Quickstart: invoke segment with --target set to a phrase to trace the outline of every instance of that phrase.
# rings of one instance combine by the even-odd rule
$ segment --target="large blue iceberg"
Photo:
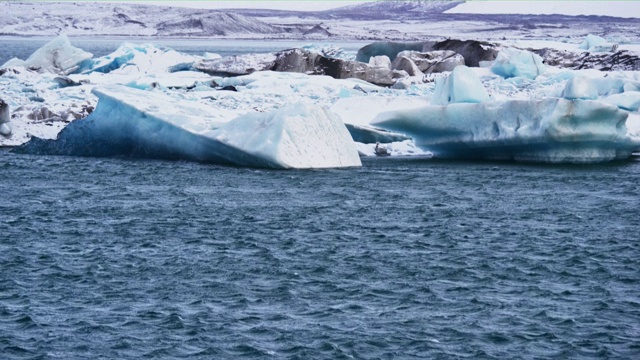
[[[56,140],[33,139],[16,150],[23,153],[104,157],[121,156],[148,158],[174,159],[252,167],[284,169],[293,168],[325,168],[362,166],[357,150],[345,126],[335,115],[316,105],[301,103],[284,107],[273,112],[248,114],[230,120],[223,110],[202,104],[181,101],[157,92],[139,90],[123,86],[108,86],[92,90],[99,99],[97,109],[85,119],[72,122],[61,132]]]
[[[640,137],[627,130],[626,123],[629,113],[612,103],[625,101],[625,106],[636,106],[630,93],[625,99],[614,98],[610,103],[599,99],[596,84],[578,77],[568,82],[563,97],[523,100],[493,100],[479,101],[487,96],[482,87],[465,85],[474,82],[469,79],[475,74],[466,71],[460,72],[453,71],[446,86],[441,86],[435,95],[434,104],[415,109],[399,110],[382,113],[373,121],[372,125],[410,135],[418,146],[433,153],[435,157],[446,158],[508,160],[559,163],[596,163],[629,158],[633,152],[640,150]],[[463,76],[465,81],[460,81],[459,76]]]

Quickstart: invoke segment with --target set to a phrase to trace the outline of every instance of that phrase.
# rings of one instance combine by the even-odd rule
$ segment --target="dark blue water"
[[[500,163],[443,162],[425,159],[365,159],[362,169],[307,171],[266,171],[180,162],[17,155],[0,149],[0,359],[192,358],[196,359],[277,358],[304,359],[389,358],[450,359],[638,358],[640,354],[640,217],[640,161],[591,166],[541,166]]]

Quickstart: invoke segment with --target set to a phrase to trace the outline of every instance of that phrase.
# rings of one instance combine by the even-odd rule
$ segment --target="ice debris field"
[[[523,49],[480,42],[379,43],[363,48],[354,59],[329,46],[312,46],[267,54],[251,54],[223,58],[215,54],[190,55],[150,44],[138,45],[124,44],[111,55],[98,58],[72,45],[67,37],[61,34],[25,60],[11,59],[0,67],[0,145],[15,146],[18,153],[82,156],[118,156],[184,160],[252,167],[284,169],[351,167],[361,166],[361,156],[430,156],[442,158],[507,160],[558,163],[593,163],[627,159],[640,150],[640,73],[636,54],[623,53],[626,63],[621,65],[617,45],[591,35],[571,51]]]

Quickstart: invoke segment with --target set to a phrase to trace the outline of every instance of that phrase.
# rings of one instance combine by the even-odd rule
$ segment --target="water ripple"
[[[0,150],[0,167],[5,175],[0,187],[0,328],[0,354],[7,359],[152,358],[324,358],[328,359],[401,358],[635,358],[640,356],[640,248],[637,215],[639,161],[599,166],[550,166],[401,159],[366,159],[363,169],[315,171],[262,171],[177,162],[19,156]]]

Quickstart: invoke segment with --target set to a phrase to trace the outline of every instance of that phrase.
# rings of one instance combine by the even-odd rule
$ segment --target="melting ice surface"
[[[192,70],[192,64],[202,58],[151,45],[125,44],[109,56],[93,59],[80,49],[73,48],[66,37],[60,37],[40,49],[26,61],[12,60],[3,67],[16,68],[0,76],[4,100],[12,110],[11,122],[5,121],[0,144],[13,145],[23,143],[33,134],[43,139],[34,139],[18,150],[24,152],[89,156],[132,156],[178,159],[272,168],[312,168],[360,166],[359,156],[374,156],[375,142],[385,143],[392,155],[426,155],[455,158],[509,159],[546,162],[599,162],[625,158],[640,148],[640,73],[630,72],[568,71],[542,65],[539,57],[525,50],[503,49],[494,63],[485,69],[459,66],[433,83],[414,81],[400,89],[384,88],[356,79],[337,80],[330,77],[278,72],[259,72],[239,77],[217,77]],[[79,108],[87,110],[94,107],[95,111],[85,119],[72,121]],[[51,120],[61,119],[71,123],[54,139],[66,124]],[[25,67],[38,65],[40,73],[29,71]]]

